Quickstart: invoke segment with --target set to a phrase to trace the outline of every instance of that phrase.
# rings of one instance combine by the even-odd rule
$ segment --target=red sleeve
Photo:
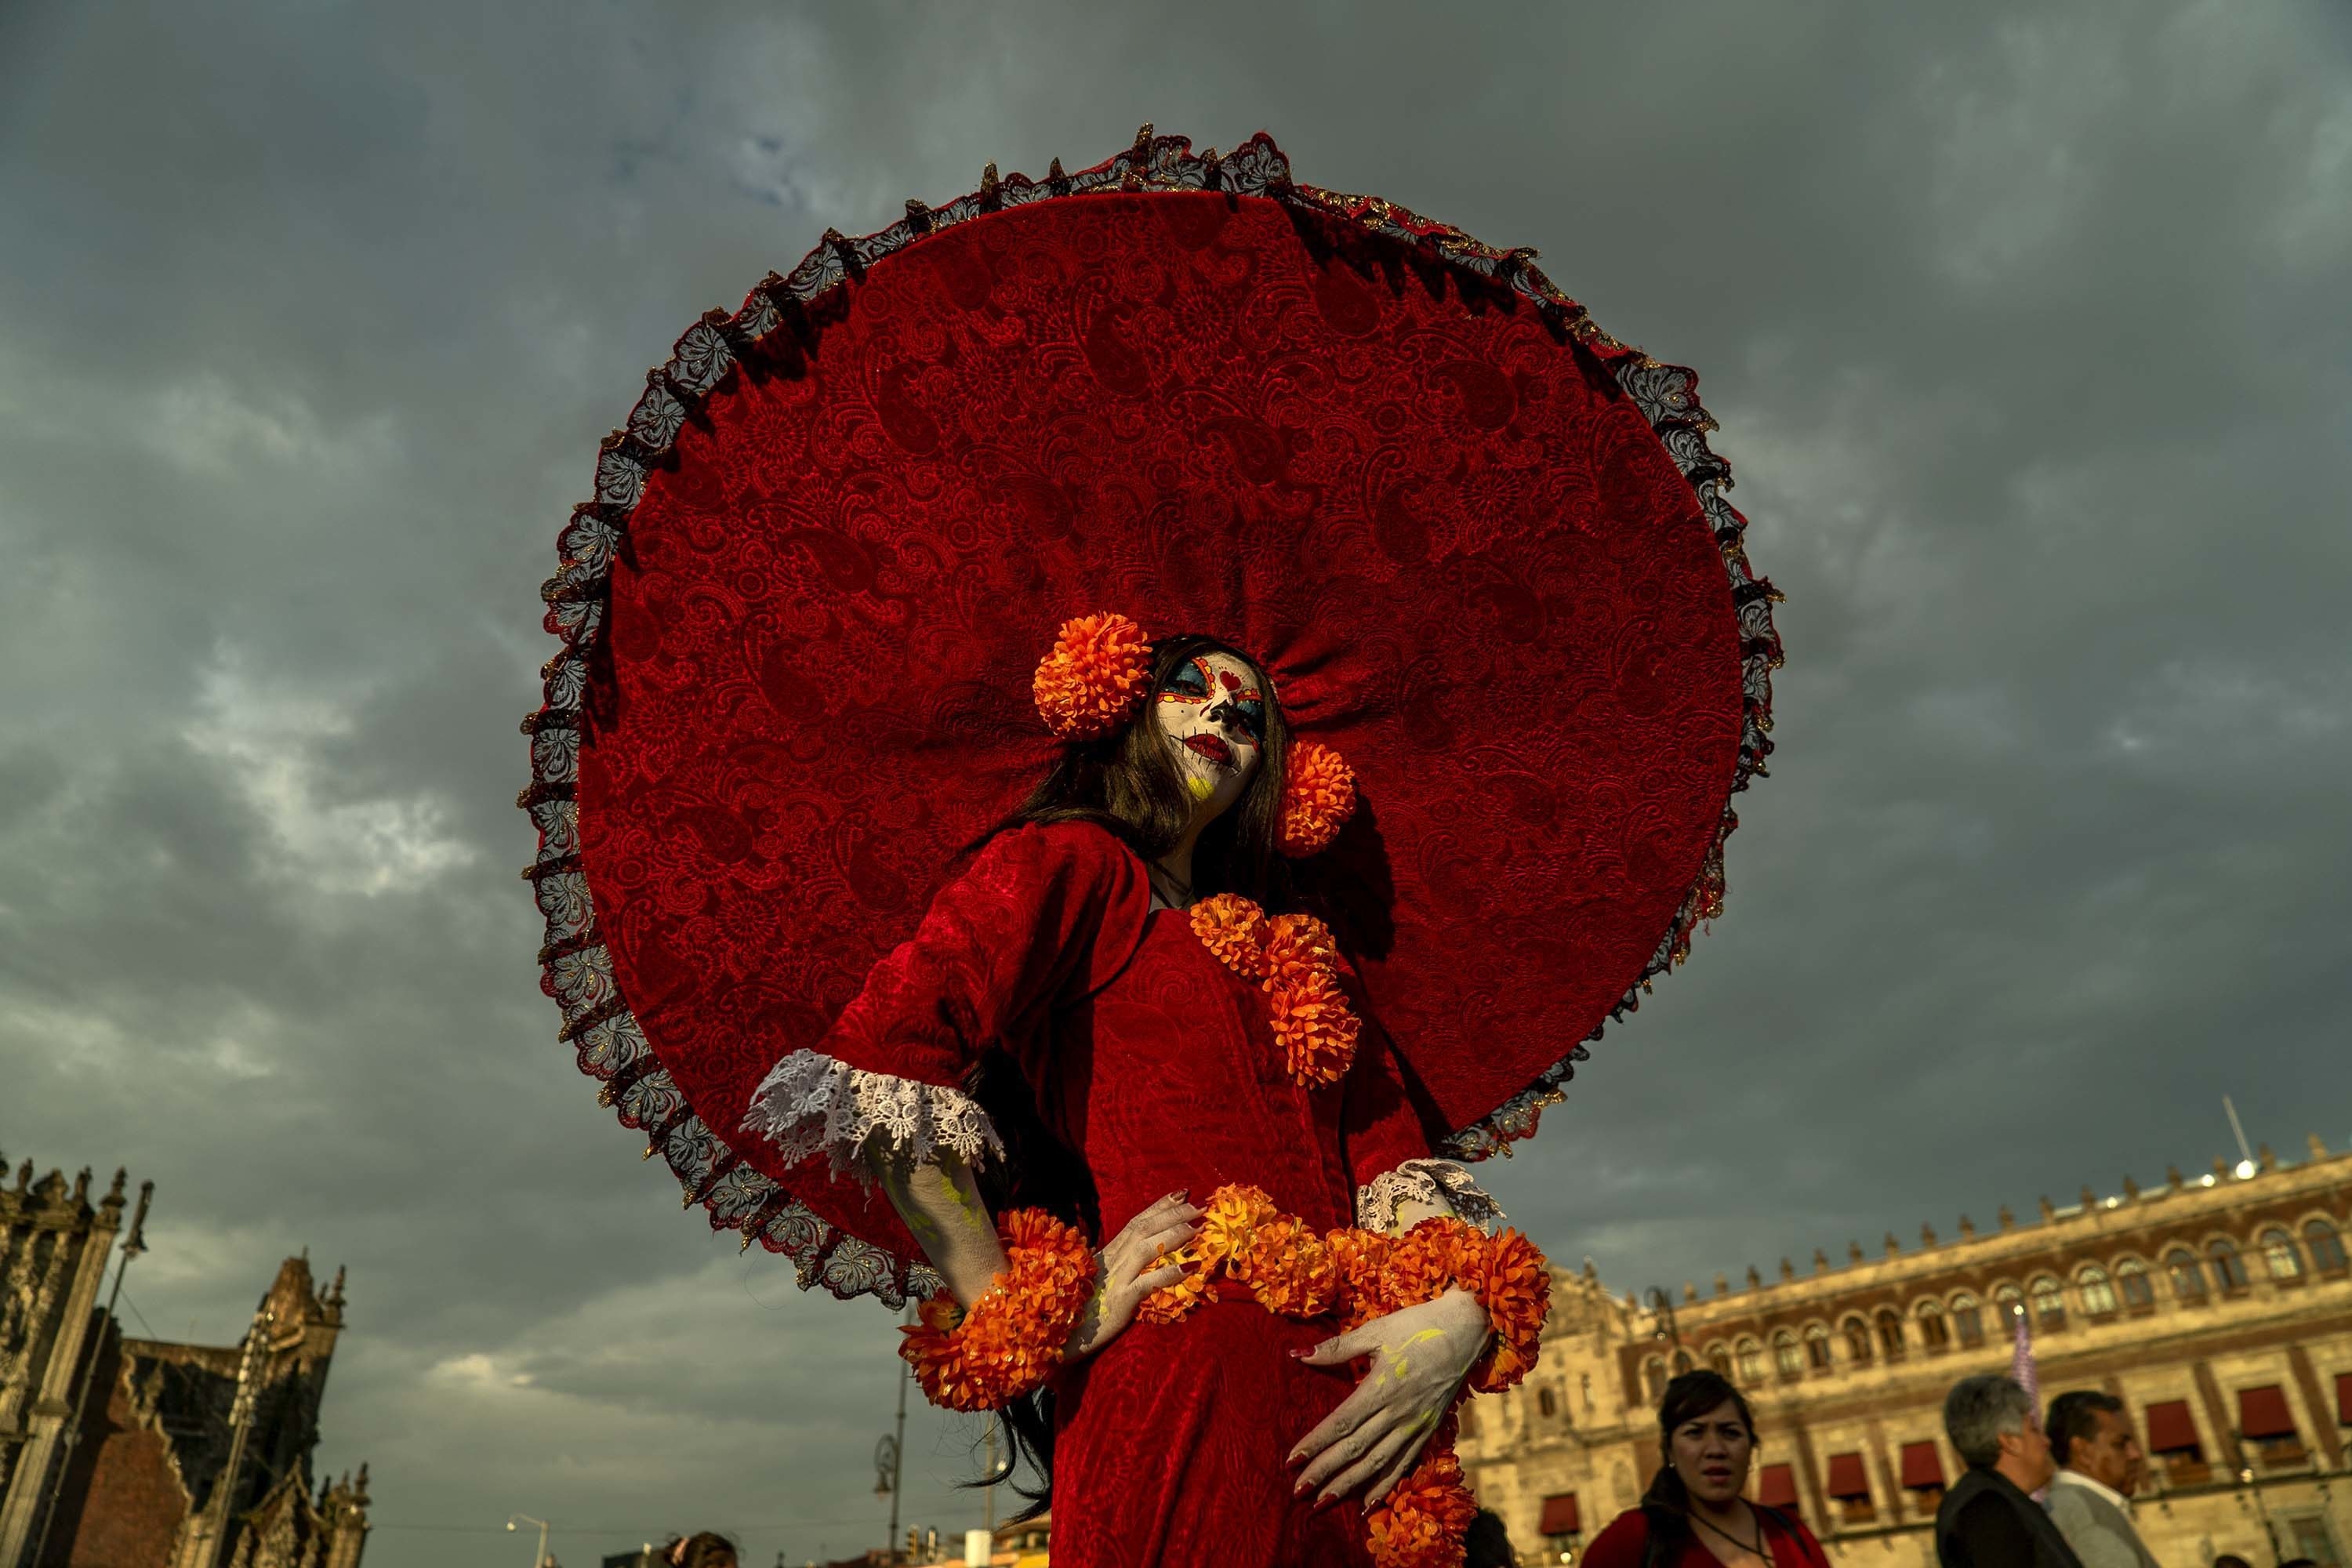
[[[1139,946],[1149,905],[1148,886],[1136,858],[1105,829],[1083,823],[1023,827],[991,839],[962,876],[940,892],[913,937],[882,959],[817,1049],[854,1069],[953,1087],[981,1053],[1000,1045],[1017,1051],[1052,1012],[1108,984]]]
[[[1430,1141],[1402,1074],[1394,1050],[1383,1034],[1368,1026],[1356,1062],[1348,1080],[1342,1123],[1343,1151],[1352,1185],[1360,1190],[1378,1176],[1410,1161],[1431,1157]]]

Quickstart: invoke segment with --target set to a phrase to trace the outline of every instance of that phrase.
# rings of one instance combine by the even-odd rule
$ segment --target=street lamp
[[[2277,1531],[2264,1503],[2255,1470],[2252,1467],[2242,1465],[2237,1476],[2241,1485],[2252,1493],[2255,1510],[2268,1539],[2274,1563],[2283,1560]],[[2245,1438],[2240,1434],[2241,1451],[2242,1456]]]
[[[546,1544],[550,1524],[546,1521],[523,1513],[509,1516],[505,1529],[510,1532],[516,1531],[518,1520],[538,1526],[539,1531],[537,1550],[531,1568],[544,1568],[547,1560]]]
[[[1654,1318],[1653,1339],[1669,1343],[1675,1355],[1669,1364],[1675,1373],[1685,1370],[1677,1363],[1683,1360],[1683,1348],[1671,1296],[1663,1288],[1652,1287],[1647,1292],[1646,1304]]]

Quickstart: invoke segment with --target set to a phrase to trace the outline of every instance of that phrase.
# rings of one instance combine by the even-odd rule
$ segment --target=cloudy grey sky
[[[1701,370],[1761,569],[1788,594],[1775,774],[1745,800],[1728,913],[1490,1184],[1551,1255],[1636,1288],[1829,1248],[2204,1163],[2229,1148],[2221,1093],[2281,1152],[2352,1140],[2349,528],[2339,472],[2352,426],[2352,12],[2320,5],[1433,6],[1256,4],[1179,7],[64,4],[0,5],[0,1148],[48,1163],[128,1164],[160,1192],[130,1297],[157,1334],[229,1340],[285,1253],[351,1266],[352,1327],[329,1394],[324,1462],[375,1465],[374,1568],[511,1564],[510,1510],[553,1518],[566,1563],[706,1522],[742,1531],[757,1563],[879,1543],[866,1458],[895,1391],[887,1313],[799,1295],[778,1262],[709,1236],[575,1076],[535,982],[520,717],[536,703],[538,585],[603,435],[684,326],[816,242],[971,188],[984,159],[1028,172],[1108,156],[1145,120],[1220,147],[1269,128],[1308,182],[1381,193],[1498,243],[1528,243],[1613,334]],[[962,1529],[968,1433],[917,1404],[908,1518]]]

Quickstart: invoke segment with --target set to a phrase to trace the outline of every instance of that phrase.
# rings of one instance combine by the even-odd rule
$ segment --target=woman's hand
[[[1075,1363],[1099,1351],[1129,1325],[1140,1301],[1153,1291],[1177,1283],[1184,1274],[1181,1265],[1154,1266],[1165,1256],[1192,1240],[1202,1210],[1189,1204],[1181,1192],[1169,1194],[1135,1216],[1097,1256],[1097,1269],[1094,1294],[1074,1330],[1065,1352],[1065,1363]]]
[[[1290,1462],[1307,1461],[1294,1489],[1300,1496],[1312,1487],[1323,1487],[1318,1504],[1363,1489],[1367,1508],[1385,1496],[1409,1471],[1445,1415],[1466,1376],[1492,1338],[1487,1314],[1472,1294],[1456,1286],[1433,1300],[1396,1311],[1322,1343],[1300,1358],[1307,1364],[1331,1367],[1369,1354],[1372,1363],[1354,1393],[1293,1448]]]

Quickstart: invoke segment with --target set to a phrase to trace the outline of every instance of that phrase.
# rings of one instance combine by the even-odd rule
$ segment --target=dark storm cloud
[[[537,586],[594,445],[682,326],[815,242],[971,188],[985,158],[1014,170],[1107,154],[1143,120],[1224,146],[1265,125],[1316,184],[1380,192],[1500,243],[1528,243],[1613,333],[1702,370],[1759,564],[1789,594],[1775,774],[1742,804],[1729,913],[1635,1017],[1612,1031],[1539,1141],[1488,1179],[1543,1246],[1631,1288],[1864,1242],[2223,1153],[2222,1091],[2280,1148],[2345,1138],[2347,642],[2352,544],[2332,460],[2347,438],[2352,82],[2340,11],[2113,5],[1941,14],[1730,5],[1650,16],[1538,6],[1066,10],[244,6],[236,14],[16,5],[0,15],[0,1137],[12,1157],[130,1164],[163,1185],[132,1296],[158,1332],[228,1339],[285,1251],[352,1264],[354,1327],[335,1373],[325,1460],[374,1459],[384,1524],[495,1526],[516,1508],[615,1534],[557,1540],[568,1562],[701,1520],[749,1530],[754,1553],[845,1554],[879,1533],[864,1459],[895,1392],[887,1315],[793,1293],[774,1262],[708,1237],[572,1073],[534,982],[517,718],[535,703]],[[917,1409],[908,1518],[973,1521],[961,1433]],[[384,1566],[492,1562],[507,1538],[385,1528],[371,1552]]]

